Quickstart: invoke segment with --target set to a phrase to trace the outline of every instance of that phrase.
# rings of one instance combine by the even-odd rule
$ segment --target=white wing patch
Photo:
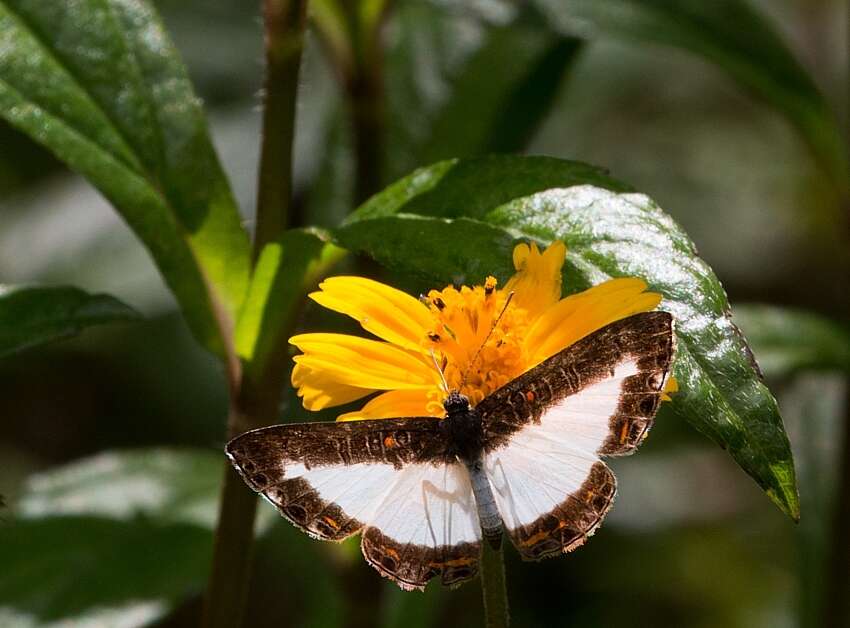
[[[425,464],[411,464],[399,470],[390,465],[370,463],[321,467],[308,469],[303,464],[290,463],[285,466],[284,478],[288,480],[298,478],[304,479],[323,501],[334,503],[348,516],[368,526],[375,526],[385,535],[402,544],[409,543],[429,547],[436,547],[464,542],[472,543],[482,538],[468,473],[460,464],[439,465]]]
[[[572,495],[577,494],[591,474],[591,470],[599,461],[598,452],[610,434],[610,418],[616,413],[624,379],[639,372],[636,362],[627,359],[616,367],[613,376],[588,386],[551,407],[543,414],[539,423],[531,423],[512,435],[507,445],[486,455],[485,468],[501,516],[509,531],[528,525],[550,513]]]
[[[610,433],[610,419],[617,412],[624,379],[640,372],[637,363],[631,359],[616,365],[613,376],[590,385],[549,408],[542,417],[539,425],[529,425],[519,433],[529,433],[527,437],[549,441],[553,450],[562,451],[564,447],[571,451],[575,451],[594,456],[602,446]]]
[[[400,475],[374,517],[365,522],[369,525],[377,528],[386,536],[402,544],[411,544],[428,547],[454,546],[460,543],[475,543],[481,539],[481,531],[468,473],[461,465],[456,463],[445,465],[420,464],[410,465],[401,471]]]
[[[323,501],[334,503],[349,517],[364,524],[373,518],[382,502],[402,473],[391,465],[363,463],[307,468],[301,463],[289,463],[284,465],[284,478],[288,480],[298,478],[304,479]]]

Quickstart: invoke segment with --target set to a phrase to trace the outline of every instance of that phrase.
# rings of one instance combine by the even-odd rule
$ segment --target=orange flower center
[[[426,351],[433,351],[443,371],[449,390],[458,390],[468,397],[473,405],[528,369],[528,358],[523,341],[531,323],[528,312],[509,299],[509,292],[496,289],[496,278],[488,277],[484,286],[453,288],[429,291],[427,301],[434,326],[422,343]],[[446,395],[445,391],[437,389],[429,393],[428,412],[435,415],[443,415],[442,402]]]

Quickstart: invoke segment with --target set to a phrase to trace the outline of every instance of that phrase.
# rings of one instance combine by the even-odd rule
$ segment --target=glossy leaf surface
[[[175,294],[195,335],[210,348],[222,350],[222,333],[228,334],[242,304],[250,270],[249,244],[232,195],[209,138],[205,117],[178,55],[153,10],[142,0],[84,0],[74,3],[24,0],[1,0],[0,5],[0,116],[47,148],[88,179],[112,203],[149,250],[166,281]]]
[[[726,449],[782,510],[796,519],[799,515],[793,460],[776,401],[762,381],[746,341],[732,321],[725,292],[711,269],[700,259],[692,242],[673,220],[645,195],[618,191],[626,188],[589,166],[543,158],[493,157],[475,160],[443,162],[416,172],[369,200],[337,234],[340,243],[397,270],[432,282],[436,286],[452,282],[480,283],[491,272],[503,282],[509,277],[512,246],[518,241],[531,239],[544,245],[556,239],[565,241],[569,250],[564,271],[564,294],[576,292],[612,277],[640,277],[665,297],[660,307],[675,316],[679,341],[674,371],[680,386],[672,407],[691,424]]]

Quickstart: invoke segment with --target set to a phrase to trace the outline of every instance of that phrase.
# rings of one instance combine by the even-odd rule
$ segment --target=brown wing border
[[[350,517],[335,503],[322,499],[306,480],[300,477],[287,479],[283,477],[286,462],[297,462],[309,467],[338,466],[367,462],[386,464],[401,469],[408,464],[458,464],[447,452],[441,421],[433,416],[350,422],[287,424],[253,430],[231,440],[226,447],[228,457],[251,489],[263,495],[293,525],[314,538],[338,543],[362,531],[361,549],[367,562],[381,574],[405,590],[422,589],[432,578],[440,576],[443,584],[455,587],[477,575],[480,544],[462,543],[456,546],[429,547],[399,542],[383,534],[379,529]]]
[[[252,430],[232,439],[225,447],[225,453],[250,488],[264,497],[277,508],[281,515],[298,528],[314,538],[339,542],[359,532],[365,524],[350,517],[336,504],[321,498],[304,478],[284,478],[287,463],[302,464],[308,468],[349,465],[365,462],[384,464],[400,469],[409,464],[438,464],[446,460],[446,449],[438,419],[430,417],[414,417],[350,422],[283,424]]]

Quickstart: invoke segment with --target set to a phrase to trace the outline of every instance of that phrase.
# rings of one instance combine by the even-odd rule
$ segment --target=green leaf
[[[176,51],[152,9],[145,2],[120,0],[82,0],[74,3],[0,0],[0,117],[50,149],[69,166],[89,179],[113,204],[149,250],[170,288],[174,291],[196,336],[210,348],[222,350],[222,333],[228,334],[242,304],[250,272],[249,242],[226,179],[210,141],[203,112]]]
[[[674,46],[696,54],[721,68],[743,87],[786,116],[802,135],[819,161],[842,191],[847,187],[848,162],[841,132],[834,115],[813,81],[766,18],[743,0],[715,0],[711,2],[700,0],[535,0],[538,7],[547,14],[552,24],[562,33],[591,39],[602,36]]]
[[[417,170],[392,184],[368,200],[349,217],[348,223],[370,218],[393,215],[399,212],[448,217],[466,216],[474,218],[482,216],[490,209],[514,199],[551,188],[587,184],[616,191],[628,191],[629,187],[609,177],[603,169],[581,163],[541,156],[521,157],[493,155],[479,158],[446,160]]]
[[[30,477],[21,496],[0,528],[0,551],[5,565],[0,574],[0,624],[25,627],[48,625],[61,620],[75,626],[142,626],[164,616],[188,595],[200,592],[206,582],[217,516],[220,485],[225,463],[224,456],[213,450],[144,449],[104,453]],[[277,516],[271,507],[260,509],[260,529],[266,531]]]
[[[734,320],[747,334],[762,369],[769,378],[781,378],[803,371],[817,370],[822,371],[841,371],[850,374],[850,330],[822,316],[801,310],[767,305],[748,304],[735,306]]]
[[[537,11],[527,6],[520,10],[507,1],[503,5],[458,7],[432,2],[405,2],[394,5],[387,25],[398,33],[388,44],[385,69],[386,95],[386,132],[383,160],[384,180],[392,180],[419,166],[442,159],[523,150],[550,111],[569,71],[581,51],[581,41],[546,29]],[[310,216],[319,216],[319,226],[334,226],[350,212],[354,192],[349,180],[353,166],[353,144],[343,108],[337,108],[325,140],[324,156],[309,198]],[[311,4],[317,27],[338,66],[347,55],[349,34],[339,25],[343,17],[334,1]],[[334,221],[326,218],[332,214],[340,217]]]
[[[429,41],[428,59],[415,55],[422,46],[422,20],[430,18],[438,32],[449,28],[439,22],[447,16],[429,14],[439,10],[425,3],[400,9],[399,21],[402,27],[418,31],[400,40],[396,59],[390,59],[389,80],[399,83],[396,93],[390,95],[391,113],[397,131],[392,137],[407,140],[406,152],[415,158],[414,166],[454,157],[468,157],[494,152],[510,152],[522,150],[551,107],[566,73],[580,50],[582,42],[578,38],[560,36],[545,28],[535,11],[527,8],[505,25],[483,28],[481,42],[472,53],[467,54],[458,68],[439,67],[439,61],[454,52],[436,41]],[[413,84],[421,74],[423,65],[436,66],[433,71],[444,75],[448,96],[436,103],[416,94],[429,86]],[[411,119],[419,120],[416,138],[409,127]],[[404,172],[407,168],[398,169],[400,160],[390,159],[394,172]]]
[[[77,288],[67,287],[0,286],[0,358],[42,344],[76,335],[86,328],[100,324],[137,319],[140,315],[134,310],[111,296],[100,294],[89,294]]]
[[[174,605],[189,594],[200,591],[206,578],[211,551],[223,457],[214,451],[157,449],[106,453],[31,477],[8,525],[0,526],[0,551],[4,558],[4,568],[0,576],[0,623],[22,626],[41,626],[60,620],[79,626],[143,626],[165,615]]]
[[[219,452],[204,450],[146,449],[104,453],[32,476],[26,483],[22,496],[15,506],[15,515],[21,519],[38,519],[48,517],[90,517],[128,521],[142,518],[164,523],[186,523],[200,526],[211,531],[215,528],[217,513],[217,498],[224,461]]]
[[[640,194],[618,192],[625,188],[588,166],[545,158],[493,157],[464,161],[443,162],[416,172],[369,200],[335,235],[342,246],[370,255],[383,264],[438,285],[450,282],[480,283],[491,272],[503,282],[510,276],[511,249],[516,241],[529,239],[545,244],[559,238],[570,248],[564,270],[564,293],[573,293],[613,277],[635,276],[645,279],[652,289],[664,295],[661,308],[675,315],[679,342],[674,370],[681,389],[674,397],[673,408],[694,426],[730,452],[739,465],[753,477],[781,509],[796,519],[800,512],[791,452],[775,400],[761,379],[744,338],[732,322],[724,290],[684,232],[649,198]]]
[[[5,566],[0,576],[0,623],[18,628],[66,625],[90,628],[102,626],[144,626],[162,617],[180,600],[190,594],[199,592],[205,579],[212,550],[212,535],[208,530],[185,524],[160,525],[155,522],[142,520],[125,522],[87,517],[52,517],[38,520],[15,522],[0,528],[0,548]]]
[[[331,266],[346,253],[332,244],[327,243],[314,232],[302,230],[291,230],[284,233],[278,240],[264,247],[259,258],[243,311],[236,328],[235,343],[237,354],[248,363],[252,372],[261,372],[273,351],[288,340],[282,336],[287,330],[292,331],[294,319],[306,293]]]

